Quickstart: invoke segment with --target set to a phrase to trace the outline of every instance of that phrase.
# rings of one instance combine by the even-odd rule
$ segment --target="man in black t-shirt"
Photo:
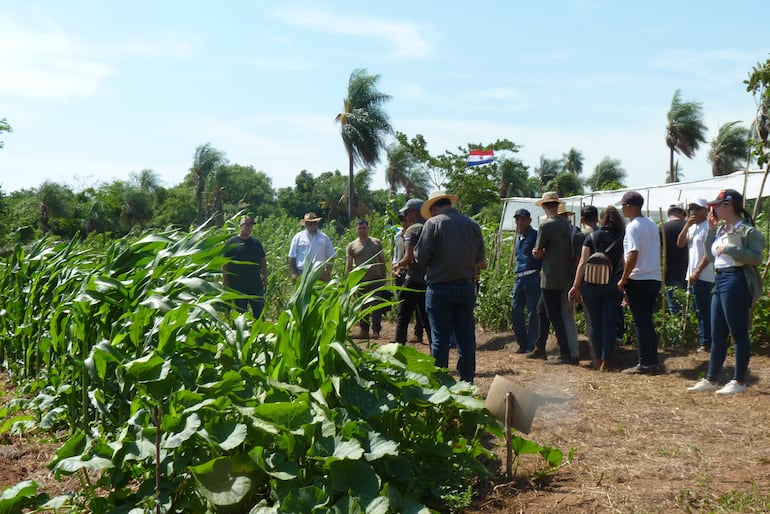
[[[664,269],[664,277],[668,307],[670,314],[678,314],[681,310],[681,306],[675,297],[675,290],[685,291],[687,286],[686,277],[688,262],[688,249],[678,247],[677,241],[679,234],[686,223],[686,214],[682,204],[675,204],[670,206],[667,212],[668,221],[663,224],[663,230],[665,254]]]
[[[233,261],[223,265],[223,284],[241,293],[255,296],[257,298],[241,299],[235,300],[236,309],[244,313],[250,304],[255,319],[260,317],[264,306],[264,292],[268,283],[268,273],[266,261],[266,254],[260,241],[251,236],[254,220],[251,216],[246,216],[240,220],[240,230],[239,234],[230,238],[226,243],[226,250],[224,255]]]

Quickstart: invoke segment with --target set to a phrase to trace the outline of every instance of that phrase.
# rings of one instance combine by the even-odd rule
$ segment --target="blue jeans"
[[[472,383],[475,376],[476,358],[475,354],[476,348],[474,307],[476,303],[476,289],[474,283],[469,281],[432,284],[428,285],[426,293],[426,310],[432,336],[431,341],[431,354],[434,358],[436,366],[444,368],[448,367],[450,341],[455,335],[458,355],[457,370],[461,380]]]
[[[637,280],[629,279],[626,284],[626,298],[633,317],[638,346],[639,364],[643,366],[653,366],[658,365],[657,349],[658,345],[658,336],[655,330],[653,319],[653,315],[657,298],[661,287],[661,282],[656,280]]]
[[[521,347],[527,350],[534,350],[536,341],[538,325],[537,316],[537,305],[541,294],[540,283],[540,273],[532,273],[523,277],[518,276],[515,281],[513,289],[511,316],[512,326],[518,342]],[[524,313],[525,307],[527,311],[526,322]]]
[[[679,314],[683,307],[675,297],[675,292],[679,290],[684,291],[688,285],[685,280],[672,279],[674,280],[667,281],[665,286],[666,300],[668,308],[670,314]]]
[[[608,361],[612,359],[616,343],[618,317],[621,313],[622,292],[616,287],[617,279],[606,285],[583,283],[582,288],[583,303],[587,310],[590,321],[590,339],[597,357]]]
[[[710,347],[712,338],[711,337],[711,294],[713,283],[701,280],[697,280],[694,284],[692,284],[690,290],[694,297],[694,301],[698,320],[699,336],[699,342],[701,346]]]
[[[751,305],[751,297],[743,270],[737,269],[716,274],[711,302],[712,342],[708,371],[706,378],[712,381],[717,381],[726,357],[728,333],[732,335],[735,348],[735,367],[733,379],[745,384],[750,357],[749,328],[749,313]]]

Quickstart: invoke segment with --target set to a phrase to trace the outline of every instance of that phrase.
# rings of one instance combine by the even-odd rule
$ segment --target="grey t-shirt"
[[[477,264],[485,262],[485,247],[480,227],[476,221],[460,213],[455,208],[450,208],[441,213],[427,220],[424,225],[416,250],[416,259],[426,267],[426,278],[428,284],[433,284],[475,279],[478,269]]]

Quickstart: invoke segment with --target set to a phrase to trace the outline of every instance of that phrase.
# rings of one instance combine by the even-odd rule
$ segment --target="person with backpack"
[[[711,304],[712,347],[706,377],[687,389],[690,393],[714,391],[717,395],[727,395],[745,392],[750,356],[749,323],[752,304],[762,295],[762,281],[757,267],[762,261],[765,242],[763,234],[753,226],[753,221],[743,205],[743,195],[732,189],[721,190],[714,200],[707,204],[712,208],[708,218],[708,232],[705,243],[707,258],[714,263],[715,275]],[[726,356],[728,335],[732,335],[735,351],[735,366],[732,380],[720,388],[718,381]],[[718,228],[718,220],[724,221]]]
[[[623,217],[614,206],[609,206],[602,211],[600,218],[600,228],[593,231],[585,237],[574,281],[569,293],[570,300],[581,300],[591,320],[590,331],[590,340],[594,347],[598,361],[593,364],[601,371],[610,371],[614,369],[613,360],[616,338],[616,329],[623,296],[617,285],[623,270],[623,239],[625,232],[625,223]]]

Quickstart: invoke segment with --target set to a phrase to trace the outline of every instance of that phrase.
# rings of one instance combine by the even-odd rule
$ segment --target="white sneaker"
[[[705,378],[702,378],[692,386],[687,388],[687,392],[701,392],[714,391],[720,388],[717,384],[712,383]]]
[[[732,380],[723,387],[715,392],[715,394],[720,395],[726,395],[745,392],[747,386],[739,384],[736,380]]]

